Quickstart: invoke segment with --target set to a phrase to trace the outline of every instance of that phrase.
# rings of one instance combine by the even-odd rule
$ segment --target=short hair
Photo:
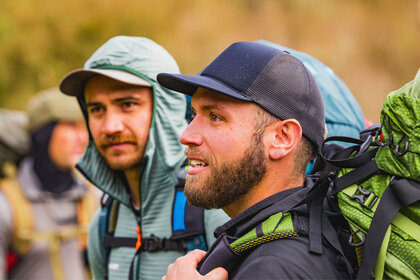
[[[297,153],[294,166],[294,172],[296,176],[301,176],[306,174],[306,170],[309,162],[311,158],[314,153],[315,149],[313,145],[306,137],[302,135],[302,137],[297,147]],[[261,134],[265,132],[266,127],[273,123],[281,120],[259,106],[257,110],[257,115],[255,123],[255,134]]]

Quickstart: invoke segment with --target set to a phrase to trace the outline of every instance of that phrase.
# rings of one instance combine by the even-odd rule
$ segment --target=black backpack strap
[[[379,203],[374,215],[364,243],[363,252],[360,268],[356,279],[369,279],[373,271],[385,234],[395,215],[401,208],[416,202],[420,200],[420,183],[409,179],[403,179],[393,177],[384,192]]]
[[[98,229],[98,237],[101,242],[101,252],[103,256],[105,263],[105,273],[104,278],[108,280],[108,267],[110,252],[110,247],[106,247],[106,242],[110,237],[108,236],[113,236],[114,232],[115,224],[116,220],[116,216],[118,213],[119,203],[110,196],[104,193],[101,199],[101,209],[99,218]],[[110,219],[112,215],[113,219]]]
[[[380,171],[379,167],[378,167],[374,158],[372,158],[357,168],[335,180],[333,188],[331,194],[333,195],[353,184],[365,181],[367,179],[376,173]],[[375,153],[371,153],[371,156],[375,156],[377,149],[374,149]]]

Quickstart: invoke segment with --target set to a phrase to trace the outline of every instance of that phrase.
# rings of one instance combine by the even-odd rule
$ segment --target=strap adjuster
[[[164,249],[164,247],[163,243],[164,243],[166,238],[161,239],[152,234],[151,236],[147,238],[142,240],[143,242],[143,250],[151,252],[159,251],[163,249]]]
[[[364,189],[363,189],[361,185],[358,185],[358,191],[362,194],[358,195],[354,195],[350,197],[354,200],[355,200],[362,206],[369,209],[373,209],[372,208],[378,200],[378,198],[376,194],[368,190]]]

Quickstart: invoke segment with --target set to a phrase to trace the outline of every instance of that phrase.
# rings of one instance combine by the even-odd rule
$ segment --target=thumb
[[[213,269],[212,271],[207,274],[206,274],[204,279],[209,280],[228,280],[228,273],[224,268],[220,267]]]

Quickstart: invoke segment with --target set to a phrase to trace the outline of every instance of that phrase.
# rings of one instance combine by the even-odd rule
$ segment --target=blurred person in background
[[[32,141],[30,154],[23,158],[18,167],[16,174],[5,172],[0,184],[0,279],[88,279],[86,256],[87,231],[90,219],[98,205],[98,197],[80,176],[75,173],[74,166],[84,152],[88,139],[88,135],[81,111],[75,99],[62,95],[56,88],[39,93],[31,99],[26,109],[27,119],[27,133]],[[7,138],[6,134],[1,138]]]
[[[86,62],[84,68],[75,70],[66,75],[60,85],[61,91],[68,95],[76,96],[84,111],[89,128],[90,140],[84,155],[77,165],[78,169],[95,185],[109,196],[104,201],[102,209],[93,217],[89,232],[88,255],[94,279],[130,279],[136,277],[142,279],[160,279],[165,273],[167,266],[191,249],[200,248],[204,250],[215,241],[213,230],[229,218],[220,210],[205,211],[187,204],[183,189],[186,158],[178,138],[186,125],[186,96],[161,87],[156,80],[157,73],[165,71],[179,73],[178,65],[169,53],[162,47],[148,38],[120,36],[110,39],[95,52]]]
[[[27,114],[23,111],[0,108],[0,178],[3,178],[7,176],[12,177],[16,171],[16,166],[18,166],[20,161],[30,152],[30,147],[31,147],[29,134],[27,130],[28,121]]]

